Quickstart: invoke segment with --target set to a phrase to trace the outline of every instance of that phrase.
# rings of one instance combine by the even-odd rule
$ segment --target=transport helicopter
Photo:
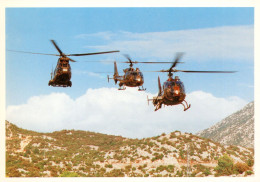
[[[113,79],[116,85],[119,80],[119,86],[118,90],[125,90],[127,85],[127,87],[138,87],[138,91],[145,91],[146,89],[147,88],[143,88],[144,79],[143,74],[140,70],[139,68],[133,68],[133,64],[140,63],[148,64],[159,63],[173,63],[171,62],[144,62],[132,61],[130,57],[128,57],[130,56],[125,54],[124,56],[129,60],[121,63],[130,63],[129,68],[123,69],[124,73],[123,77],[122,75],[121,77],[118,72],[116,60],[114,63],[114,74],[112,78],[109,77],[109,75],[107,75],[108,81],[108,83],[110,79]]]
[[[119,52],[118,50],[114,51],[100,52],[89,53],[75,54],[64,54],[58,46],[56,42],[53,40],[51,40],[52,43],[59,53],[60,54],[52,54],[38,53],[19,51],[10,50],[8,51],[17,52],[44,55],[59,56],[55,70],[51,72],[51,79],[48,84],[49,86],[58,87],[70,87],[72,86],[72,82],[70,81],[72,73],[71,74],[71,69],[70,62],[77,62],[67,56],[84,56],[100,54],[105,54],[110,53]]]
[[[162,106],[163,105],[171,106],[174,105],[182,104],[184,107],[184,111],[188,110],[191,106],[191,105],[186,102],[185,99],[186,96],[184,84],[183,83],[178,76],[175,76],[175,78],[172,77],[174,72],[194,73],[233,73],[237,71],[198,71],[184,70],[180,70],[174,69],[179,62],[180,59],[183,55],[183,53],[177,53],[175,60],[172,65],[168,70],[152,71],[155,72],[168,72],[168,77],[169,77],[163,84],[163,88],[161,87],[160,78],[158,75],[158,86],[159,90],[158,95],[149,100],[148,95],[147,97],[148,104],[149,106],[149,101],[153,101],[152,102],[155,107],[155,111],[159,110]]]

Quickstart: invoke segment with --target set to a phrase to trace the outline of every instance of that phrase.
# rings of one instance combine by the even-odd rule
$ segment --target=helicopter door
[[[130,72],[128,71],[126,71],[125,76],[126,79],[129,79],[130,75]]]

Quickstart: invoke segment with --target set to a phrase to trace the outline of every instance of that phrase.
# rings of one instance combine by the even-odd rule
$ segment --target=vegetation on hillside
[[[107,135],[93,132],[73,130],[66,130],[50,133],[39,133],[22,129],[6,121],[6,176],[11,177],[45,177],[49,176],[54,177],[121,177],[125,176],[134,177],[178,177],[187,176],[187,157],[189,154],[191,167],[191,176],[209,176],[240,175],[245,176],[253,174],[254,157],[254,150],[235,146],[223,146],[218,143],[190,134],[177,131],[171,133],[149,138],[140,139],[130,139],[118,136]],[[187,153],[187,146],[189,146],[189,150]]]

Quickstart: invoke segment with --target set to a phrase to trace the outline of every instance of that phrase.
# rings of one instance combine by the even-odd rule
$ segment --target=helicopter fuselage
[[[116,78],[119,82],[119,85],[120,87],[124,85],[124,86],[133,87],[142,86],[144,82],[143,76],[142,72],[133,70],[129,71],[125,71],[125,72],[124,76],[119,76]]]
[[[70,80],[71,78],[71,68],[69,62],[69,58],[65,57],[60,57],[58,61],[54,73],[53,73],[54,75],[50,81],[49,82],[49,86],[60,87],[66,87],[70,86],[70,88],[72,84]]]
[[[168,81],[164,82],[163,86],[162,97],[163,98],[162,100],[163,104],[168,105],[175,105],[179,104],[183,102],[186,96],[185,91],[185,89],[183,84],[180,80],[176,80],[175,79]]]
[[[186,95],[185,93],[185,89],[183,84],[180,80],[176,80],[175,79],[171,80],[166,80],[168,81],[164,82],[163,87],[162,93],[161,93],[156,97],[154,97],[153,102],[155,106],[159,101],[161,104],[168,105],[176,105],[182,103],[185,99]]]
[[[202,71],[192,70],[179,70],[175,69],[176,65],[182,62],[179,61],[183,54],[183,53],[179,52],[178,54],[177,52],[175,59],[172,64],[172,65],[168,70],[164,70],[156,71],[154,72],[163,72],[168,73],[169,78],[168,79],[163,85],[163,89],[161,88],[160,79],[158,76],[158,85],[159,91],[157,96],[150,99],[147,96],[148,103],[149,105],[149,101],[153,101],[153,105],[155,106],[155,111],[156,111],[161,108],[163,104],[166,105],[175,105],[182,104],[184,107],[184,111],[188,110],[191,106],[191,104],[188,104],[185,100],[186,95],[183,83],[180,80],[178,76],[175,76],[174,80],[173,78],[173,73],[179,72],[188,73],[234,73],[237,71],[210,71],[206,70]]]
[[[158,77],[159,91],[159,92],[158,96],[154,97],[151,100],[153,101],[153,105],[156,107],[155,111],[161,108],[162,105],[166,105],[168,106],[182,104],[184,107],[184,111],[190,108],[190,105],[187,104],[185,100],[186,95],[184,85],[177,76],[176,79],[174,79],[170,77],[166,82],[164,82],[162,90],[159,79]],[[185,102],[187,106],[186,106],[182,103]],[[149,103],[149,98],[148,101]]]
[[[116,85],[119,80],[119,90],[124,90],[126,89],[125,86],[130,87],[139,87],[139,91],[143,91],[145,90],[142,85],[143,85],[144,81],[144,78],[142,73],[139,69],[139,68],[134,69],[131,65],[130,68],[127,68],[122,71],[124,71],[124,75],[122,76],[119,75],[117,68],[116,62],[114,62],[114,73],[113,78],[109,78],[109,75],[108,78],[108,82],[109,80],[109,79],[113,79],[115,82]],[[141,86],[143,87],[140,88],[140,86]],[[123,88],[120,87],[124,86],[123,87]]]

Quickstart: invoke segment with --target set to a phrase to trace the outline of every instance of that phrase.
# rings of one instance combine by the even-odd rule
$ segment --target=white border
[[[255,22],[254,26],[255,34],[255,55],[254,57],[255,61],[254,65],[255,69],[255,108],[259,108],[259,86],[260,82],[259,78],[260,74],[258,73],[260,66],[259,52],[257,52],[257,48],[259,48],[259,34],[260,30],[259,25],[260,21],[259,20],[260,15],[259,10],[259,3],[255,0],[134,0],[130,1],[122,0],[49,0],[0,0],[0,75],[0,116],[0,181],[17,181],[21,182],[26,181],[26,182],[31,181],[35,182],[40,181],[89,181],[93,182],[98,181],[125,181],[159,181],[157,182],[166,181],[206,181],[214,182],[217,181],[246,181],[244,182],[260,181],[260,169],[259,160],[260,154],[259,145],[257,146],[260,142],[260,134],[258,132],[260,128],[259,117],[259,112],[255,109],[255,131],[255,167],[254,171],[255,173],[254,177],[234,177],[236,178],[226,177],[184,178],[173,177],[173,178],[131,178],[101,178],[103,177],[97,178],[93,177],[89,178],[26,178],[5,178],[5,8],[12,7],[254,7],[255,17]]]

